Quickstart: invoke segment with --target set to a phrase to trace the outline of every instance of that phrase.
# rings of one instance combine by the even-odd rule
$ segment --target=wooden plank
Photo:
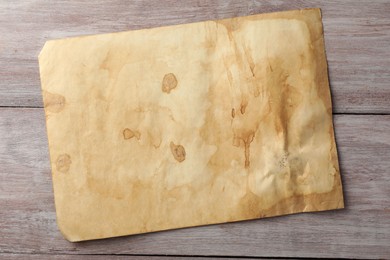
[[[138,256],[126,255],[86,255],[64,254],[13,254],[9,253],[3,254],[0,253],[0,259],[5,260],[23,259],[42,260],[63,260],[67,259],[76,260],[104,260],[108,259],[121,260],[139,260],[143,259],[160,260],[177,260],[181,259],[190,260],[208,260],[206,259],[218,260],[227,259],[222,257],[202,257],[164,256],[136,255]],[[243,258],[234,258],[228,257],[229,260],[241,259]],[[258,258],[244,258],[247,259],[260,259]],[[276,258],[279,260],[282,258]],[[273,258],[266,258],[269,259]]]
[[[42,106],[37,59],[38,54],[46,40],[71,36],[129,30],[223,18],[269,12],[312,7],[322,7],[327,52],[335,113],[390,113],[390,56],[390,15],[390,4],[388,0],[356,1],[321,1],[317,0],[305,1],[263,1],[253,0],[241,1],[209,0],[161,1],[157,0],[147,1],[113,2],[108,0],[90,1],[77,0],[66,4],[61,1],[26,0],[22,1],[0,1],[0,8],[0,79],[0,106]]]
[[[80,260],[78,259],[87,260],[91,259],[96,260],[101,260],[110,259],[121,260],[125,259],[134,260],[145,259],[145,257],[141,256],[128,256],[106,255],[76,255],[68,254],[69,255],[61,254],[63,255],[45,254],[0,254],[0,258],[5,260],[22,259],[27,259],[52,260],[50,259],[59,260],[71,259]],[[148,258],[155,260],[167,260],[178,259],[174,257],[161,257],[157,256],[157,257],[148,256]]]
[[[342,177],[345,191],[346,209],[337,211],[294,215],[235,223],[200,227],[78,243],[68,243],[61,235],[56,226],[46,134],[43,109],[4,109],[0,110],[0,135],[2,139],[0,143],[0,253],[69,254],[122,254],[230,256],[283,257],[337,257],[360,258],[387,258],[390,254],[390,209],[388,200],[390,196],[390,115],[335,115],[336,138],[340,155]]]

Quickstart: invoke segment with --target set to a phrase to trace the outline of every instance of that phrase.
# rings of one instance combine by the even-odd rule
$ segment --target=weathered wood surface
[[[341,163],[341,170],[345,191],[346,209],[337,211],[294,215],[235,223],[192,228],[79,243],[69,243],[61,235],[56,226],[48,151],[43,109],[1,108],[0,116],[0,253],[67,254],[116,254],[232,256],[281,257],[339,257],[362,258],[386,258],[390,256],[390,207],[389,203],[390,191],[390,115],[335,115],[336,136]]]
[[[42,107],[37,57],[46,39],[138,29],[269,12],[315,7],[322,8],[327,56],[329,65],[331,87],[335,113],[390,113],[390,0],[356,1],[295,1],[269,0],[227,1],[223,0],[147,1],[55,1],[33,0],[16,1],[4,0],[0,3],[0,106],[8,106],[16,108],[0,108],[0,259],[59,259],[124,258],[137,259],[145,255],[156,255],[156,259],[172,259],[162,255],[196,256],[315,257],[390,258],[390,115],[335,115],[335,127],[347,208],[339,211],[293,215],[267,219],[186,229],[72,244],[63,239],[56,226],[43,109],[28,109],[19,107]],[[126,256],[113,256],[108,254],[126,254]]]
[[[250,0],[244,1],[206,0],[164,1],[158,0],[146,1],[111,1],[107,0],[91,1],[58,1],[30,0],[20,1],[2,0],[0,6],[0,106],[23,106],[42,107],[38,69],[37,56],[45,41],[51,39],[80,35],[112,32],[137,29],[246,15],[303,8],[322,7],[326,46],[335,113],[390,113],[390,4],[388,0],[357,1],[353,0],[343,1],[292,1]]]
[[[42,260],[69,260],[67,259],[76,260],[80,260],[78,259],[87,260],[91,259],[96,260],[107,260],[111,259],[116,260],[138,260],[147,258],[153,260],[178,260],[184,258],[181,256],[144,256],[140,255],[136,256],[124,255],[84,255],[64,254],[60,255],[52,254],[2,254],[0,252],[0,259],[5,260],[23,259]],[[185,260],[200,260],[211,259],[206,257],[185,257]],[[222,257],[213,257],[212,260],[216,260],[227,259]],[[229,256],[228,260],[241,259],[239,258],[230,258]],[[255,258],[244,258],[247,259],[257,259]],[[281,260],[281,257],[276,259]],[[272,259],[271,257],[266,259]]]

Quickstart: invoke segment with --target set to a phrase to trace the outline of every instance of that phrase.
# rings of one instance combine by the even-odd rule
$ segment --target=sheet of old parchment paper
[[[334,134],[320,9],[308,9],[142,30],[48,41],[39,56],[41,78],[47,126],[58,225],[66,238],[71,241],[87,240],[192,226],[252,219],[299,212],[329,210],[343,207],[343,199]]]

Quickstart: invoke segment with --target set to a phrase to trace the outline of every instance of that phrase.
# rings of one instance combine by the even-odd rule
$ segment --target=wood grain
[[[158,0],[148,1],[111,1],[107,0],[91,1],[78,0],[73,2],[36,0],[14,1],[6,0],[0,2],[0,106],[23,106],[42,107],[37,58],[39,52],[46,40],[81,35],[103,33],[154,27],[261,13],[312,7],[322,7],[326,46],[335,113],[390,113],[390,44],[390,25],[389,20],[390,4],[388,0],[358,1],[321,1],[317,0],[307,1],[258,1],[208,0],[162,1]]]
[[[390,115],[339,115],[335,117],[335,128],[346,200],[346,209],[338,211],[295,215],[252,221],[178,230],[73,244],[63,239],[56,226],[43,109],[9,109],[1,108],[0,116],[0,259],[57,259],[124,258],[137,259],[145,255],[212,256],[305,257],[389,258],[390,254],[390,210],[389,206],[390,188]],[[390,4],[389,0],[305,1],[260,0],[236,1],[231,0],[137,1],[55,1],[33,0],[16,1],[2,0],[0,6],[0,106],[25,107],[42,107],[37,57],[46,39],[129,30],[239,16],[268,12],[317,7],[322,8],[329,73],[335,113],[390,113]],[[142,256],[108,256],[107,254],[139,254]],[[105,254],[98,256],[88,254]]]
[[[52,189],[43,109],[12,109],[2,108],[0,114],[0,176],[0,253],[69,254],[123,254],[231,256],[282,257],[339,257],[362,258],[387,258],[390,254],[390,209],[389,205],[390,189],[389,183],[390,179],[390,115],[335,115],[336,138],[339,150],[346,202],[346,209],[337,211],[294,215],[235,223],[200,227],[78,243],[68,243],[57,230]]]
[[[147,256],[139,255],[135,256],[129,255],[84,255],[64,254],[60,255],[52,254],[0,254],[0,259],[5,260],[21,259],[54,260],[63,260],[67,259],[78,260],[80,259],[85,260],[93,259],[94,260],[104,260],[108,259],[121,260],[138,260],[147,258],[153,260],[174,260],[183,259],[183,256]],[[206,257],[185,257],[185,260],[200,260],[211,259]],[[226,259],[222,257],[213,257],[212,260],[217,260]],[[230,260],[239,259],[243,258],[239,258],[229,257],[228,259]],[[244,258],[247,259],[259,259],[257,258]],[[276,258],[279,260],[281,258]],[[269,259],[273,258],[266,258]]]

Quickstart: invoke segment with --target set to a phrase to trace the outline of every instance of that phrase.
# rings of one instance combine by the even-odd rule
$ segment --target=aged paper
[[[41,79],[45,110],[58,226],[69,241],[87,240],[193,226],[244,220],[301,212],[343,208],[343,198],[334,133],[320,10],[309,9],[259,15],[134,31],[47,41],[39,57]]]

